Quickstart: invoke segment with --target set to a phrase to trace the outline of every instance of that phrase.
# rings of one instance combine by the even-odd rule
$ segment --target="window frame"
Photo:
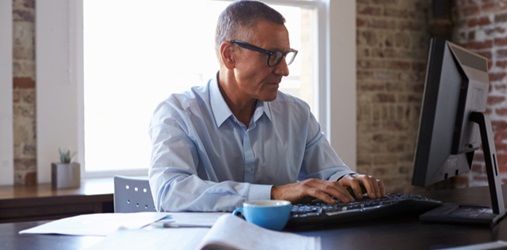
[[[84,139],[83,72],[83,7],[82,0],[71,1],[57,0],[53,1],[43,1],[37,4],[36,19],[37,111],[37,169],[39,182],[50,182],[50,164],[57,159],[57,148],[66,147],[77,152],[76,161],[84,162]],[[293,0],[272,0],[265,3],[307,7],[316,7],[318,12],[317,28],[318,34],[318,65],[315,65],[319,84],[317,88],[318,101],[317,105],[319,121],[332,146],[351,168],[355,170],[356,158],[356,104],[355,89],[356,83],[355,56],[355,1],[335,1],[329,0],[315,1]],[[139,175],[146,175],[146,169],[126,171],[86,172],[82,169],[83,178],[111,176],[118,174]],[[351,60],[340,60],[340,58],[348,58]]]

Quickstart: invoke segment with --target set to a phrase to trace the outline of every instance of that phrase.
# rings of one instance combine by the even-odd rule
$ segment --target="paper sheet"
[[[174,221],[175,226],[190,227],[212,227],[219,217],[225,213],[221,213],[215,212],[217,213],[168,213],[171,219],[164,219]]]
[[[139,229],[147,226],[156,221],[169,216],[172,221],[179,224],[188,224],[198,226],[204,226],[211,227],[216,220],[223,213],[168,213],[146,212],[138,213],[108,213],[88,214],[75,216],[57,220],[32,228],[20,231],[19,234],[53,234],[70,235],[93,236],[105,236],[115,232],[120,229]]]
[[[209,230],[209,228],[156,228],[158,229],[144,228],[146,229],[130,230],[120,230],[108,236],[103,240],[87,249],[88,250],[100,250],[123,249],[162,250],[160,249],[182,250],[197,249],[198,245],[204,236]]]
[[[87,250],[133,249],[153,250],[166,249],[236,249],[249,250],[266,249],[275,250],[280,249],[303,250],[321,250],[320,237],[313,237],[303,236],[292,233],[274,231],[262,228],[247,222],[231,214],[225,214],[220,217],[211,228],[159,228],[149,227],[137,230],[120,230],[110,235]]]
[[[247,222],[231,214],[227,214],[220,217],[203,239],[197,249],[240,249],[247,250],[266,249],[275,250],[279,249],[304,250],[320,250],[321,246],[320,237],[315,237],[303,236],[292,233],[275,231],[262,228],[256,225]]]
[[[228,249],[297,249],[320,250],[320,238],[303,236],[291,233],[268,230],[249,223],[229,213],[167,213],[144,212],[140,213],[109,213],[80,215],[53,221],[30,229],[20,231],[19,234],[52,234],[94,236],[108,236],[92,247],[93,250],[106,249],[206,249],[218,246]],[[173,228],[158,228],[150,225],[154,222],[162,220],[171,221],[185,227]]]

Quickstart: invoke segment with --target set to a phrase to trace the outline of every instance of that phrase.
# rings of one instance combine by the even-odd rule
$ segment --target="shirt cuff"
[[[247,201],[254,200],[270,200],[271,198],[271,193],[272,185],[267,185],[251,184],[248,193]]]
[[[356,172],[352,171],[346,171],[346,172],[344,175],[343,172],[338,173],[334,175],[329,178],[329,181],[338,181],[342,178],[347,175],[352,175],[357,174]]]

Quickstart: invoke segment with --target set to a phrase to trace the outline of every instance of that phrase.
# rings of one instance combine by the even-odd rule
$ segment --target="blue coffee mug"
[[[290,214],[292,208],[292,204],[288,201],[282,200],[259,200],[255,201],[248,201],[243,203],[243,207],[239,208],[236,208],[233,212],[234,215],[242,215],[246,220],[246,221],[265,228],[278,231],[283,229],[289,220]]]

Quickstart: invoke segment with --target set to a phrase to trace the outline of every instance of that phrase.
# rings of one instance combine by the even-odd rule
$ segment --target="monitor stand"
[[[453,204],[445,204],[421,215],[419,220],[433,222],[445,222],[456,223],[477,224],[493,226],[505,216],[506,212],[502,191],[501,180],[497,163],[496,151],[494,143],[493,134],[489,117],[483,113],[477,112],[473,112],[470,119],[479,125],[486,167],[492,207],[476,206]]]

